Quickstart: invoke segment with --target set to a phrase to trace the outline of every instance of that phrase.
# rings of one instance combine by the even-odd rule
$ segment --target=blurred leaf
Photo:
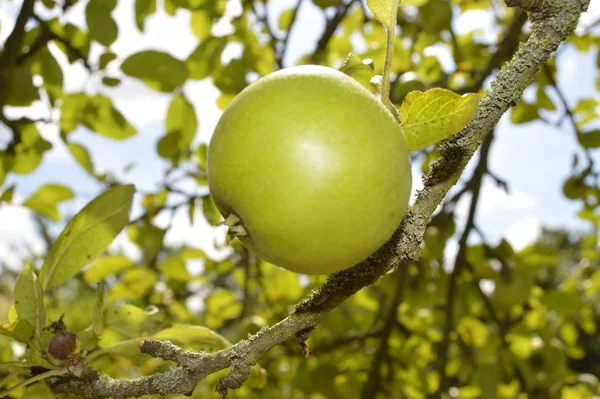
[[[99,195],[74,216],[64,229],[53,245],[43,264],[39,277],[45,291],[54,286],[62,284],[74,276],[86,265],[107,248],[128,222],[130,209],[135,190],[133,185],[121,185],[112,188]]]
[[[318,6],[319,7],[324,8],[336,6],[342,4],[342,0],[312,0],[314,4]]]
[[[227,37],[209,37],[202,42],[189,56],[185,63],[189,72],[189,78],[197,80],[201,80],[209,76],[220,64],[221,55],[227,44]]]
[[[121,82],[120,79],[116,78],[106,77],[106,76],[102,78],[102,83],[107,86],[112,87],[118,86],[120,83]]]
[[[547,293],[539,300],[551,310],[555,311],[565,316],[573,316],[579,311],[582,305],[581,298],[577,294],[563,291],[552,291]]]
[[[534,121],[540,118],[539,117],[538,106],[535,104],[530,104],[523,101],[520,101],[516,106],[512,108],[510,119],[513,124],[522,124]]]
[[[104,280],[109,276],[114,276],[127,269],[135,266],[135,263],[127,257],[122,255],[117,255],[113,256],[106,256],[95,261],[86,271],[84,275],[86,282],[99,282]]]
[[[188,79],[188,72],[185,64],[171,55],[167,53],[154,50],[147,50],[130,55],[121,65],[122,71],[128,76],[142,80],[148,86],[156,91],[165,92],[171,92],[182,85]]]
[[[155,271],[148,268],[132,268],[127,270],[123,273],[115,284],[111,286],[107,294],[107,301],[113,303],[121,301],[134,301],[148,295],[153,290],[158,279],[157,274]]]
[[[127,338],[132,338],[139,337],[143,330],[142,328],[148,316],[144,310],[136,306],[129,304],[125,304],[123,305],[113,305],[106,308],[104,312],[104,327],[115,331]]]
[[[202,205],[203,213],[206,219],[209,224],[215,226],[222,218],[222,217],[215,204],[211,196],[207,194],[207,196],[202,197]]]
[[[285,31],[289,29],[292,21],[293,16],[296,11],[296,9],[297,8],[293,7],[283,11],[279,16],[278,25],[280,30],[281,30]]]
[[[472,119],[481,97],[477,94],[468,94],[461,96],[446,89],[436,88],[421,92],[417,91],[409,93],[405,98],[399,110],[403,129],[409,144],[409,149],[412,151],[425,148],[457,133]]]
[[[198,121],[193,104],[186,98],[184,94],[176,94],[173,98],[167,111],[166,120],[166,126],[167,134],[157,143],[157,151],[162,157],[167,159],[176,158],[180,152],[188,150],[196,134],[198,127]]]
[[[600,147],[600,130],[593,130],[588,132],[582,132],[578,134],[578,140],[581,145],[586,148],[596,148]]]
[[[199,350],[208,349],[217,350],[224,349],[232,345],[230,342],[216,332],[206,327],[177,324],[169,328],[160,331],[153,336],[154,339],[170,341],[178,345],[183,345],[198,351]]]
[[[14,298],[15,306],[19,319],[29,322],[33,327],[37,337],[42,337],[42,331],[45,327],[46,314],[44,302],[44,294],[41,285],[35,272],[31,260],[24,267],[16,281],[15,286]]]
[[[144,259],[147,261],[153,261],[162,247],[163,243],[163,239],[166,232],[167,231],[148,223],[144,223],[143,225],[130,225],[128,232],[129,239],[141,249],[144,255]]]
[[[96,291],[96,305],[94,308],[92,318],[92,330],[95,336],[99,338],[103,335],[104,327],[104,321],[103,317],[104,307],[104,303],[105,287],[103,283],[98,283]]]
[[[168,257],[160,262],[158,267],[161,272],[171,279],[177,281],[188,282],[191,278],[191,277],[186,267],[184,259],[182,259],[179,257]]]
[[[135,0],[135,18],[136,24],[138,28],[141,32],[144,32],[144,23],[147,17],[155,13],[157,8],[156,7],[156,0]]]
[[[372,64],[372,60],[363,60],[355,54],[350,53],[340,68],[340,71],[352,77],[367,89],[373,92],[374,87],[371,81],[375,74],[374,69]]]
[[[13,69],[8,82],[6,90],[7,92],[5,101],[6,105],[17,106],[29,106],[35,101],[40,99],[38,89],[34,86],[32,74],[28,66],[23,66]]]
[[[10,322],[7,324],[0,324],[0,335],[8,336],[20,342],[28,344],[35,334],[35,329],[33,325],[25,320],[15,320]]]
[[[116,7],[117,1],[115,0],[89,0],[85,10],[86,23],[88,28],[90,38],[107,47],[111,45],[117,38],[118,34],[118,27],[111,14],[112,10]]]
[[[11,202],[13,198],[14,188],[15,190],[15,185],[13,184],[4,190],[0,196],[0,202]]]
[[[198,9],[191,12],[190,17],[190,22],[192,31],[197,38],[201,41],[203,41],[210,37],[212,29],[212,18],[209,14],[207,10],[202,9]]]
[[[104,70],[110,62],[111,62],[117,59],[117,55],[112,52],[108,51],[100,55],[99,60],[100,61],[99,68],[100,70]]]
[[[75,196],[71,189],[61,184],[46,184],[39,187],[36,192],[31,195],[23,204],[23,206],[27,207],[42,215],[47,217],[57,222],[60,221],[60,213],[57,205],[61,202],[73,199]]]
[[[55,104],[56,99],[62,97],[63,91],[63,79],[64,81],[63,71],[52,53],[49,51],[48,47],[44,47],[36,51],[32,58],[32,72],[39,75],[43,78],[43,82],[42,86],[48,94],[51,106]]]
[[[34,123],[28,123],[19,127],[21,139],[20,143],[15,146],[15,154],[5,157],[5,168],[6,166],[6,160],[9,159],[11,163],[10,171],[16,174],[28,174],[35,170],[40,165],[44,153],[52,148],[51,143],[43,139]]]
[[[396,11],[400,2],[397,0],[367,0],[367,5],[373,13],[377,19],[377,20],[390,29],[392,29],[395,27],[396,15]]]
[[[114,106],[110,98],[101,94],[97,94],[89,98],[89,103],[85,110],[85,118],[83,122],[90,130],[109,138],[117,140],[123,140],[131,137],[136,134],[136,130]]]
[[[70,152],[75,159],[89,174],[94,175],[94,169],[91,157],[89,151],[82,145],[78,143],[72,142],[68,142],[67,146]]]

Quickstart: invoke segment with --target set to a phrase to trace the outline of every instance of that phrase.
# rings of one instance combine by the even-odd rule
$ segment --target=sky
[[[577,151],[577,143],[570,126],[553,127],[538,122],[515,126],[510,124],[507,113],[499,124],[490,157],[490,168],[496,175],[509,182],[509,195],[497,187],[491,179],[485,179],[476,223],[493,244],[504,237],[519,250],[537,238],[542,226],[584,229],[588,226],[577,219],[578,204],[566,200],[562,195],[562,183],[569,174],[573,152]],[[113,141],[79,128],[70,137],[91,149],[93,162],[97,170],[114,172],[124,183],[134,183],[139,191],[150,191],[156,188],[168,164],[157,156],[155,149],[156,140],[163,135],[164,118],[171,96],[153,91],[138,81],[124,77],[121,84],[114,88],[105,88],[98,77],[90,76],[81,65],[69,65],[60,51],[50,48],[65,71],[65,92],[84,90],[109,94],[116,106],[138,130],[138,135],[126,141]],[[184,58],[196,47],[197,41],[190,29],[188,12],[181,10],[173,18],[160,10],[147,19],[145,33],[141,35],[133,22],[133,1],[119,1],[113,14],[119,26],[119,36],[112,48],[121,58],[138,51],[150,49],[167,51],[177,57]],[[72,158],[59,137],[56,125],[39,125],[41,134],[54,145],[39,168],[31,174],[22,176],[10,175],[4,186],[16,183],[16,202],[24,201],[40,184],[59,183],[67,185],[75,191],[77,198],[60,206],[64,215],[72,215],[99,193],[100,186],[89,178],[83,170]],[[42,252],[45,246],[37,233],[29,211],[17,205],[2,205],[0,209],[0,261],[14,268],[21,268],[29,251]],[[558,83],[572,106],[582,98],[596,96],[596,51],[584,56],[567,46],[560,54]],[[191,226],[185,209],[175,215],[173,227],[166,236],[167,244],[186,244],[204,249],[210,256],[219,257],[227,253],[214,244],[223,242],[225,228],[212,228],[199,216]],[[200,121],[196,142],[208,142],[221,113],[215,102],[219,92],[209,81],[188,81],[184,87],[185,94],[195,106]],[[302,2],[295,30],[291,37],[285,64],[290,66],[303,55],[313,50],[321,31],[313,26],[323,24],[323,16],[310,0]],[[491,15],[480,11],[471,11],[454,21],[458,32],[463,33],[478,29],[484,38],[490,36]],[[0,43],[4,42],[11,30],[22,0],[0,0]],[[52,117],[43,103],[36,103],[28,109],[7,108],[7,116]],[[240,13],[239,0],[229,0],[226,17],[214,29],[215,34],[225,34],[232,28],[227,19]],[[121,249],[134,258],[139,256],[139,252],[122,233],[113,244],[112,249]],[[66,20],[85,28],[84,5],[83,1],[70,10]],[[600,2],[593,0],[588,13],[581,18],[580,30],[600,17]],[[437,56],[446,68],[453,67],[448,50],[442,46],[435,46],[428,51]],[[294,0],[271,1],[271,16],[296,4]],[[464,223],[470,199],[466,195],[459,204],[460,225]],[[420,165],[414,165],[413,191],[421,187]],[[225,60],[235,57],[241,50],[233,45],[227,48],[223,56]],[[0,148],[11,137],[4,127],[0,127]],[[170,217],[165,213],[156,217],[157,226],[166,226]],[[206,190],[188,183],[184,188],[191,193],[202,193]],[[447,258],[451,259],[456,251],[456,240],[447,248]],[[468,178],[476,161],[476,156],[465,170],[464,178]],[[109,70],[114,76],[121,77],[116,61]],[[189,264],[190,271],[197,274],[202,268],[197,264]],[[124,174],[124,167],[133,161],[136,167]],[[94,45],[92,54],[101,54],[101,47]],[[132,218],[142,210],[134,205]],[[58,233],[61,226],[55,226],[54,231]]]

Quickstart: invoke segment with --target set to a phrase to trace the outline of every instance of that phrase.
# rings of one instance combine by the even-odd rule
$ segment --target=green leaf
[[[102,83],[107,86],[112,87],[114,87],[120,84],[121,80],[117,78],[114,78],[105,76],[105,77],[102,78]]]
[[[340,68],[340,71],[353,78],[363,86],[370,91],[373,91],[374,86],[371,82],[375,74],[372,62],[368,61],[364,61],[359,57],[352,53],[350,53]]]
[[[396,15],[399,4],[399,0],[367,0],[367,4],[369,8],[373,13],[378,21],[389,29],[395,29]]]
[[[132,338],[139,337],[143,330],[144,322],[148,319],[148,314],[142,309],[133,305],[127,304],[122,305],[113,305],[106,308],[104,312],[104,328],[113,330],[128,338]]]
[[[153,338],[160,340],[167,340],[179,345],[184,345],[192,348],[196,350],[207,349],[220,350],[231,346],[231,343],[225,338],[209,328],[201,326],[195,326],[189,325],[177,324],[169,328],[162,330],[155,334]]]
[[[86,127],[95,132],[106,137],[117,140],[124,140],[136,135],[136,130],[114,106],[110,98],[101,94],[97,94],[89,98],[89,102],[86,107],[83,122]]]
[[[14,294],[15,308],[17,312],[19,320],[24,320],[30,323],[33,327],[37,337],[41,337],[45,326],[46,314],[43,296],[44,294],[40,283],[35,273],[32,262],[29,261],[18,276],[15,285]]]
[[[296,12],[296,8],[292,7],[282,12],[279,16],[278,25],[280,30],[285,31],[287,31],[290,27],[292,20],[293,16]]]
[[[144,23],[147,17],[155,13],[157,8],[156,5],[156,0],[135,0],[135,18],[136,24],[140,32],[144,32]]]
[[[32,73],[42,76],[44,82],[42,86],[48,94],[50,99],[50,103],[54,106],[55,100],[63,96],[63,82],[64,78],[62,70],[52,53],[49,51],[48,47],[44,47],[37,51],[32,58],[32,64],[31,69]]]
[[[99,68],[100,70],[104,70],[110,62],[111,62],[117,59],[117,54],[116,54],[112,52],[108,51],[100,55],[99,59],[100,63]]]
[[[512,109],[510,119],[513,124],[522,124],[534,121],[539,118],[538,106],[535,104],[531,104],[521,101]]]
[[[118,38],[118,27],[111,14],[116,5],[116,0],[89,0],[85,10],[86,23],[88,28],[90,38],[107,47],[108,47]]]
[[[128,235],[129,239],[138,246],[139,246],[143,253],[145,261],[152,261],[155,259],[163,245],[163,241],[166,231],[158,227],[148,223],[141,225],[133,225],[129,226]]]
[[[191,277],[186,267],[184,260],[177,256],[167,258],[161,261],[158,268],[161,272],[171,279],[176,281],[187,282],[191,279]]]
[[[134,301],[151,294],[158,279],[156,271],[149,268],[144,268],[139,267],[135,268],[131,268],[127,270],[119,276],[119,280],[113,285],[111,287],[107,295],[109,302],[113,303],[125,300],[126,301]]]
[[[182,93],[174,96],[168,109],[166,117],[166,127],[167,133],[165,137],[159,141],[157,148],[158,153],[163,157],[168,159],[176,157],[180,152],[188,149],[192,142],[196,134],[198,127],[198,122],[195,110],[193,105]]]
[[[578,134],[578,140],[581,145],[586,148],[600,148],[600,130],[594,130],[587,132],[582,132]]]
[[[400,108],[400,120],[411,151],[422,149],[439,142],[459,132],[472,118],[478,106],[480,95],[476,94],[466,94],[462,96],[446,89],[434,88],[424,92],[418,91],[413,91],[406,96]]]
[[[106,256],[95,261],[86,271],[84,275],[86,281],[91,282],[97,282],[105,280],[109,276],[114,276],[127,269],[135,266],[135,263],[127,257],[122,255],[117,255],[113,256]]]
[[[76,196],[71,189],[61,184],[46,184],[39,187],[36,192],[29,197],[23,204],[23,206],[27,207],[42,215],[47,217],[57,222],[60,221],[60,213],[58,207],[58,203],[72,199]]]
[[[66,226],[52,247],[40,271],[40,280],[45,291],[52,287],[62,284],[74,276],[86,265],[106,249],[128,222],[131,204],[135,190],[133,185],[121,185],[114,187],[103,193],[87,204]]]
[[[96,291],[96,305],[94,308],[92,316],[92,330],[95,336],[99,338],[103,335],[104,325],[103,310],[104,312],[104,298],[105,288],[103,283],[98,283]]]
[[[202,198],[202,205],[203,213],[208,223],[214,226],[222,219],[221,215],[216,206],[211,196],[209,195]]]
[[[330,7],[337,6],[341,4],[342,4],[342,0],[312,0],[314,4],[323,9]]]
[[[62,105],[60,109],[61,113],[60,120],[60,128],[63,133],[68,133],[74,130],[81,123],[82,123],[85,117],[85,110],[89,103],[89,98],[86,93],[79,92],[77,93],[71,93],[65,96],[62,100]]]
[[[220,56],[227,44],[227,37],[210,37],[202,42],[189,56],[185,63],[189,72],[189,78],[197,80],[201,80],[209,76],[220,64]]]
[[[4,190],[0,196],[0,202],[11,202],[13,198],[14,188],[15,190],[15,186],[14,184]]]
[[[15,154],[7,157],[12,163],[10,171],[16,174],[27,174],[37,169],[42,160],[44,153],[52,148],[52,145],[47,141],[43,139],[34,123],[29,123],[19,127],[21,137],[21,141],[15,148]]]
[[[202,9],[192,10],[190,17],[190,22],[192,31],[197,38],[201,41],[203,41],[209,37],[211,33],[212,29],[212,18],[206,10]]]
[[[565,316],[574,316],[580,309],[582,305],[581,298],[577,294],[563,291],[552,291],[544,294],[540,300],[545,305],[551,310],[556,311],[556,312]]]
[[[88,150],[82,145],[78,143],[72,142],[68,142],[67,146],[70,152],[77,162],[90,174],[94,175],[94,169],[90,154]]]
[[[5,324],[0,324],[0,335],[8,336],[18,341],[26,344],[30,342],[35,335],[35,329],[32,324],[25,320],[15,320]]]
[[[5,89],[7,92],[5,101],[6,105],[17,106],[29,106],[35,101],[40,99],[38,89],[34,86],[32,74],[28,65],[24,65],[19,67],[12,69],[7,85]]]
[[[185,64],[171,55],[163,52],[152,50],[147,50],[130,55],[121,65],[121,69],[127,75],[142,80],[152,89],[162,92],[171,92],[183,84],[188,79],[188,72]]]

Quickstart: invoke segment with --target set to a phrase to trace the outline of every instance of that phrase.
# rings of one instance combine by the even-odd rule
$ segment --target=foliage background
[[[98,282],[106,283],[103,348],[152,333],[173,324],[203,325],[234,343],[285,316],[293,304],[324,281],[324,277],[299,276],[257,260],[236,243],[225,247],[223,229],[213,226],[220,219],[209,198],[205,178],[205,147],[221,110],[248,82],[283,66],[309,62],[339,67],[349,52],[372,59],[377,70],[382,66],[384,31],[359,1],[255,1],[151,0],[126,1],[94,0],[64,3],[36,0],[37,23],[28,24],[14,84],[3,91],[0,136],[0,245],[2,322],[6,322],[16,276],[31,257],[37,266],[69,217],[110,184],[134,182],[137,189],[131,223],[106,253],[81,274],[46,297],[48,323],[64,314],[65,323],[82,337],[92,318]],[[594,163],[600,141],[598,126],[598,3],[593,3],[576,31],[496,130],[493,141],[487,141],[428,228],[424,256],[419,263],[381,279],[376,285],[366,288],[329,315],[308,340],[315,353],[306,361],[293,341],[274,349],[260,364],[264,369],[230,397],[301,398],[421,398],[438,396],[468,398],[591,398],[600,396],[600,341],[598,335],[600,280],[598,257],[598,177]],[[398,105],[409,91],[443,86],[459,92],[478,91],[528,34],[525,17],[497,1],[406,0],[400,12],[392,95]],[[138,353],[135,346],[121,346],[94,360],[93,365],[113,377],[128,377],[152,373],[169,365]],[[3,44],[12,29],[22,2],[3,0],[0,38]],[[419,177],[437,156],[433,147],[414,156],[415,190],[420,187]],[[22,359],[23,348],[4,336],[0,340],[0,362]],[[2,390],[27,377],[19,368],[0,368]],[[224,343],[208,333],[188,343],[195,349],[215,350]],[[195,397],[212,396],[219,373],[198,384]],[[50,396],[43,383],[15,392],[14,397]],[[134,313],[124,320],[110,315],[116,310]]]

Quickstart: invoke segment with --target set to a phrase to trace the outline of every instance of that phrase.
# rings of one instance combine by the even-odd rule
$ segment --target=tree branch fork
[[[295,336],[301,347],[309,334],[305,333],[316,327],[328,313],[361,289],[376,282],[382,276],[419,259],[422,253],[421,243],[429,220],[452,186],[456,184],[468,162],[507,110],[519,101],[525,88],[531,83],[538,72],[576,26],[580,16],[588,8],[589,0],[505,0],[509,7],[519,6],[528,11],[533,24],[530,37],[517,51],[513,57],[498,73],[488,92],[481,101],[473,118],[463,130],[439,145],[440,157],[423,180],[424,186],[407,212],[403,221],[390,240],[372,256],[354,267],[331,275],[325,284],[298,303],[289,316],[228,348],[214,353],[202,353],[185,351],[167,341],[147,340],[141,342],[139,351],[177,364],[168,371],[134,379],[115,379],[95,373],[87,373],[91,378],[78,377],[74,375],[53,377],[47,381],[54,392],[71,392],[86,398],[116,398],[137,397],[148,394],[167,394],[176,393],[191,395],[198,382],[210,374],[228,368],[230,372],[218,382],[216,389],[224,398],[228,390],[239,388],[249,376],[251,369],[270,349]]]

